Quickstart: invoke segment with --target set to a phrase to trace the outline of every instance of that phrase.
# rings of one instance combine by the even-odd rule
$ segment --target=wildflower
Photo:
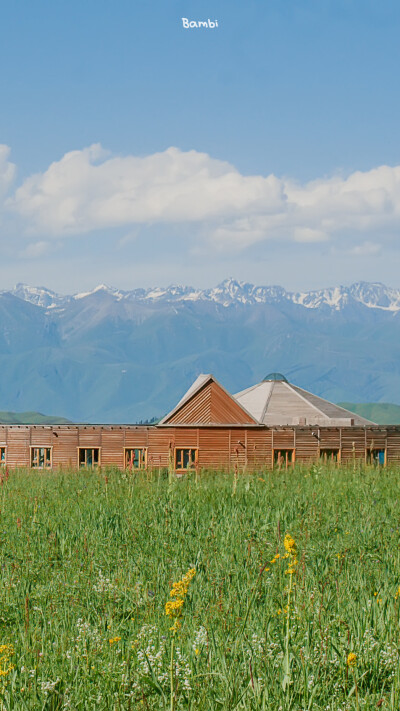
[[[14,654],[14,648],[12,644],[6,644],[4,645],[0,645],[0,677],[6,677],[13,670],[14,666],[10,661],[11,656]]]
[[[295,555],[296,553],[296,544],[294,540],[290,535],[291,534],[286,534],[285,537],[284,541],[284,545],[285,549],[289,555]]]
[[[120,641],[121,639],[121,637],[120,636],[116,636],[114,637],[109,639],[109,642],[110,646],[111,646],[116,643]]]
[[[199,656],[203,647],[207,645],[207,630],[202,626],[195,632],[195,636],[192,644],[192,648],[194,651],[196,656]]]
[[[41,689],[46,695],[55,691],[56,687],[60,680],[58,676],[55,681],[45,681],[41,682]]]
[[[180,618],[181,618],[184,601],[188,591],[189,585],[196,573],[195,569],[193,568],[186,573],[180,581],[174,583],[170,592],[170,596],[173,600],[168,601],[165,606],[165,614],[174,620],[172,627],[169,629],[175,633],[180,628],[181,624]]]
[[[399,586],[395,595],[395,599],[397,600],[400,596],[400,586]]]
[[[283,557],[283,559],[289,558],[287,570],[286,569],[285,573],[291,576],[295,573],[296,567],[298,563],[296,556],[297,553],[296,544],[294,540],[290,534],[286,534],[284,541],[284,546],[287,552]]]
[[[353,668],[356,666],[357,662],[357,656],[355,653],[351,652],[348,654],[347,661],[347,665],[352,668]]]
[[[183,605],[184,601],[183,599],[179,599],[172,601],[168,601],[165,606],[166,615],[169,616],[174,616],[179,613],[179,612]]]

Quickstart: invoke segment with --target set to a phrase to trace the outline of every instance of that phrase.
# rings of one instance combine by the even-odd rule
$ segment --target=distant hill
[[[49,424],[69,424],[70,420],[62,417],[47,415],[37,412],[23,412],[19,413],[6,411],[0,411],[0,424],[40,424],[44,425]]]
[[[44,288],[19,285],[11,291],[0,292],[0,407],[13,412],[61,412],[70,420],[80,422],[135,423],[168,413],[200,373],[211,373],[233,394],[259,382],[269,372],[280,371],[293,383],[332,402],[400,402],[400,291],[377,283],[363,283],[298,293],[290,292],[279,286],[257,286],[229,279],[215,287],[203,290],[184,286],[123,291],[102,285],[89,292],[62,296]],[[384,414],[391,421],[399,421],[397,411]],[[381,413],[371,416],[381,421]]]
[[[400,406],[389,403],[359,403],[341,402],[337,404],[347,409],[378,424],[400,424]]]

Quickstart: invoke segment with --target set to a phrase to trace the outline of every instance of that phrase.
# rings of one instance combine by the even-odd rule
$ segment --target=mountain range
[[[216,287],[202,290],[186,286],[158,287],[125,291],[101,285],[91,291],[70,295],[60,295],[46,288],[19,284],[12,290],[0,292],[0,406],[1,410],[59,412],[70,420],[93,422],[133,422],[160,416],[169,411],[200,372],[212,372],[232,394],[260,380],[270,371],[281,371],[292,382],[332,401],[400,403],[400,291],[378,283],[359,283],[305,292],[290,292],[279,286],[259,286],[227,279]]]

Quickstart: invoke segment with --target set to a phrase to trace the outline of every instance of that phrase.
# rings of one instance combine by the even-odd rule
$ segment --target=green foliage
[[[400,705],[399,651],[400,517],[399,471],[368,468],[356,471],[312,465],[286,472],[261,472],[255,475],[240,475],[233,488],[233,476],[208,472],[168,482],[165,471],[131,475],[115,470],[67,472],[3,472],[0,488],[0,645],[13,645],[13,652],[0,665],[0,709],[59,710],[168,709],[266,711],[336,711],[379,708],[397,710]],[[197,570],[182,608],[181,626],[174,640],[174,699],[171,705],[171,618],[164,613],[172,585],[193,567]],[[284,537],[289,532],[296,544],[296,559],[285,557]],[[356,653],[356,661],[348,664],[348,654]],[[288,611],[289,578],[292,588]]]

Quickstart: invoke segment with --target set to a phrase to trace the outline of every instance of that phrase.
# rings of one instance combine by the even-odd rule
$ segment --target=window
[[[99,465],[100,461],[100,448],[78,448],[79,458],[79,467],[85,468],[89,468],[94,467]]]
[[[31,447],[31,468],[51,468],[52,464],[52,451],[51,447]]]
[[[293,465],[295,460],[295,449],[273,449],[273,457],[274,465],[280,468],[286,468]]]
[[[1,446],[0,449],[0,466],[4,466],[6,463],[6,448],[5,446]]]
[[[198,460],[198,449],[194,448],[175,448],[175,469],[184,471],[196,468]]]
[[[320,459],[325,463],[336,463],[340,461],[340,450],[337,448],[324,448],[320,450]]]
[[[366,463],[377,466],[385,466],[386,462],[386,453],[385,449],[370,448],[366,450]]]
[[[125,468],[145,469],[147,465],[147,448],[125,448]]]

